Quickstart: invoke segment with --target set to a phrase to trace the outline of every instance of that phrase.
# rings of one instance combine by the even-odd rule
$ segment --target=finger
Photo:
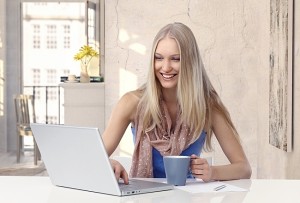
[[[196,164],[200,165],[208,163],[207,162],[207,160],[202,158],[197,157],[199,158],[194,158],[191,160],[191,164],[195,164],[196,166]]]
[[[194,154],[193,153],[190,157],[192,158],[190,159],[194,159],[199,157]]]
[[[192,169],[192,174],[198,176],[199,175],[203,175],[204,173],[205,172],[201,169],[194,169],[193,171]]]
[[[198,179],[202,179],[204,182],[208,182],[211,181],[211,173],[210,168],[205,168],[207,169],[196,169],[192,170],[192,173],[194,177]]]
[[[194,154],[193,154],[189,157],[191,158],[190,163],[191,167],[193,164],[197,164],[197,161],[194,161],[199,158],[199,157]]]
[[[202,169],[203,168],[202,165],[196,164],[191,164],[190,169],[193,170]]]
[[[123,179],[124,183],[125,184],[127,184],[125,185],[129,184],[129,178],[127,173],[125,169],[121,171],[120,177]]]
[[[114,170],[115,176],[118,181],[119,181],[119,180],[121,176],[121,171],[119,167],[115,167]]]

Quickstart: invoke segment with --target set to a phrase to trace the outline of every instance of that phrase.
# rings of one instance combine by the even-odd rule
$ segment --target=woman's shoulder
[[[119,105],[123,106],[124,107],[130,111],[135,111],[135,110],[139,103],[141,99],[142,95],[140,91],[141,90],[133,90],[135,91],[130,91],[124,94],[119,101]]]
[[[131,103],[132,102],[136,103],[134,102],[137,102],[137,104],[140,100],[142,96],[142,92],[138,89],[136,90],[130,91],[126,93],[122,96],[122,100],[124,100]]]
[[[138,104],[139,104],[141,98],[141,94],[140,94],[139,90],[133,90],[135,91],[131,91],[124,94],[121,98],[118,105],[122,110],[130,119],[132,121],[134,120]]]

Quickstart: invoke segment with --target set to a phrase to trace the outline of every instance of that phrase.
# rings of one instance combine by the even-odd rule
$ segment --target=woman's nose
[[[164,60],[162,66],[162,70],[165,72],[167,72],[171,70],[172,68],[170,62],[168,60]]]

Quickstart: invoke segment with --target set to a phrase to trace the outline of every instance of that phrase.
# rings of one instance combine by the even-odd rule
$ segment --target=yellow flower
[[[93,57],[98,57],[99,55],[99,53],[94,49],[90,46],[86,45],[85,45],[81,47],[78,53],[74,55],[74,60],[78,61],[79,59],[83,65],[87,66]]]

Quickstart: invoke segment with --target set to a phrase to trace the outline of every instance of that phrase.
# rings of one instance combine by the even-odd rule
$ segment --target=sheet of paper
[[[205,183],[205,182],[197,180],[190,180],[189,182],[188,180],[185,186],[176,186],[177,189],[183,190],[187,192],[194,193],[199,193],[218,192],[244,192],[249,190],[243,188],[228,184],[220,181],[212,182]],[[215,188],[220,186],[223,185],[227,186],[217,191],[215,191]]]

